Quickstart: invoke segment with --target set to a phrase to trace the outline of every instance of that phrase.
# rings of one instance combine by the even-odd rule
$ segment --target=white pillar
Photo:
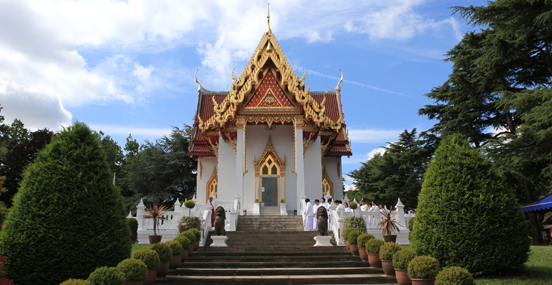
[[[303,141],[303,116],[298,116],[295,120],[295,151],[297,182],[297,209],[299,213],[303,213],[303,205],[306,198],[305,189],[305,177],[304,164]]]
[[[236,148],[236,153],[235,186],[236,190],[235,199],[240,200],[240,205],[243,205],[243,199],[244,163],[244,155],[245,151],[244,146],[245,148],[244,141],[245,137],[244,136],[244,124],[243,119],[238,119],[237,137]]]

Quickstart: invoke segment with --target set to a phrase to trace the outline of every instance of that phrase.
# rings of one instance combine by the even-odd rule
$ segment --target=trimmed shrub
[[[141,250],[137,251],[134,255],[134,258],[140,260],[146,264],[147,269],[150,270],[157,270],[159,266],[160,260],[158,253],[156,251],[149,249],[143,249],[145,250]]]
[[[182,246],[183,250],[189,250],[191,244],[189,240],[186,236],[182,235],[177,236],[174,240],[179,242]]]
[[[416,216],[412,217],[408,220],[408,228],[410,232],[412,232],[416,221]]]
[[[381,260],[392,260],[394,254],[402,249],[401,246],[394,242],[387,242],[381,246],[379,254]]]
[[[141,281],[147,278],[147,272],[148,270],[146,265],[143,261],[136,259],[125,259],[118,264],[116,268],[120,271],[123,275],[124,280],[129,281]]]
[[[398,251],[394,254],[392,259],[393,267],[396,269],[407,269],[410,262],[413,259],[417,256],[415,252],[411,250],[407,249],[403,249],[403,250]]]
[[[172,255],[181,255],[183,250],[183,248],[180,242],[172,240],[173,241],[168,241],[164,243],[168,245],[169,245],[170,249],[171,249]]]
[[[435,277],[435,285],[475,285],[475,281],[471,273],[467,270],[463,268],[459,267],[449,267],[444,269]]]
[[[344,228],[355,228],[361,231],[361,233],[366,233],[366,228],[365,223],[363,217],[358,216],[355,216],[351,217],[346,217],[344,220]]]
[[[370,240],[376,238],[372,235],[370,234],[362,234],[358,236],[357,240],[357,244],[359,248],[365,248],[366,244],[366,242]]]
[[[200,241],[201,239],[201,231],[195,228],[190,229],[188,230],[191,231],[193,234],[194,232],[194,234],[196,241]]]
[[[133,218],[127,218],[127,223],[128,221],[130,231],[131,233],[130,237],[131,241],[133,244],[137,242],[137,237],[138,223],[137,219]]]
[[[412,279],[434,279],[441,269],[441,267],[438,260],[435,258],[427,256],[417,256],[410,262],[407,268],[408,275]]]
[[[383,240],[379,239],[371,239],[366,243],[366,247],[365,247],[367,254],[379,254],[379,253],[381,246],[385,244],[385,243]]]
[[[347,241],[348,234],[352,231],[356,229],[357,228],[348,227],[344,227],[344,229],[342,231],[342,236],[345,242],[346,241]]]
[[[414,250],[420,255],[434,256],[445,266],[460,266],[477,275],[518,268],[528,260],[531,240],[528,236],[528,225],[512,192],[503,186],[501,178],[493,171],[491,163],[479,150],[471,148],[467,141],[459,135],[452,135],[445,138],[437,150],[425,174],[417,208],[416,219],[411,238]],[[504,250],[504,244],[508,244],[508,250]]]
[[[349,208],[353,210],[357,209],[358,205],[356,202],[352,201],[351,201],[349,205]]]
[[[358,229],[352,229],[354,230],[350,231],[347,237],[348,242],[352,245],[356,245],[358,237],[362,234]]]
[[[201,228],[201,222],[199,218],[200,217],[187,216],[183,216],[180,220],[180,224],[185,223],[186,226],[185,227],[184,231],[192,229],[196,229],[200,230]]]
[[[110,267],[104,266],[97,269],[91,273],[87,280],[92,285],[124,285],[125,281],[124,278],[123,273],[118,270],[114,267]]]
[[[184,206],[189,209],[191,209],[195,207],[195,202],[192,200],[188,200],[184,202]]]
[[[126,214],[119,188],[113,185],[112,174],[97,136],[84,123],[77,123],[57,134],[52,140],[38,155],[34,162],[26,170],[18,193],[15,197],[13,206],[2,230],[2,253],[10,258],[6,261],[9,276],[17,283],[28,284],[58,284],[70,278],[84,279],[99,266],[114,266],[122,260],[129,257],[131,252],[130,231],[126,218]]]
[[[159,256],[160,262],[165,262],[170,261],[172,254],[170,247],[170,246],[164,243],[156,243],[150,248],[153,250],[157,252]]]
[[[89,281],[81,279],[69,279],[59,284],[62,285],[90,285],[91,283]]]
[[[192,245],[194,244],[196,240],[195,238],[195,234],[192,232],[188,230],[189,231],[185,231],[181,233],[180,232],[180,236],[185,236],[189,240]]]

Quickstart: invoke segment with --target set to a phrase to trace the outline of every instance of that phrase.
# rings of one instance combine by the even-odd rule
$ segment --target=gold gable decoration
[[[280,172],[279,175],[284,177],[285,169],[286,158],[284,155],[284,160],[282,161],[279,157],[273,145],[271,138],[269,135],[269,139],[266,146],[264,151],[259,160],[258,161],[254,155],[254,159],[255,175],[258,176],[260,175],[260,170],[268,158],[272,158],[273,159],[275,164],[277,165]]]

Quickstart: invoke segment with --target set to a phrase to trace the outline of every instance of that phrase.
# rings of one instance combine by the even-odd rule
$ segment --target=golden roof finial
[[[197,78],[197,74],[198,70],[196,70],[194,75],[195,79],[195,81],[198,85],[198,92],[201,91],[202,87],[200,83]]]
[[[337,85],[335,89],[339,91],[341,90],[340,85],[341,82],[342,84],[343,80],[343,73],[340,68],[339,70],[341,74],[341,77],[337,84]]]
[[[267,32],[265,32],[269,35],[271,35],[270,21],[270,17],[269,4],[267,4]]]

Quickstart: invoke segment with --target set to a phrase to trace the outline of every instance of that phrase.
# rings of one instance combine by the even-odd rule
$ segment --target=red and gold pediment
[[[264,76],[261,83],[244,107],[245,110],[256,110],[271,109],[275,108],[280,109],[290,109],[292,110],[296,108],[288,96],[286,96],[284,92],[272,71],[270,69]]]

